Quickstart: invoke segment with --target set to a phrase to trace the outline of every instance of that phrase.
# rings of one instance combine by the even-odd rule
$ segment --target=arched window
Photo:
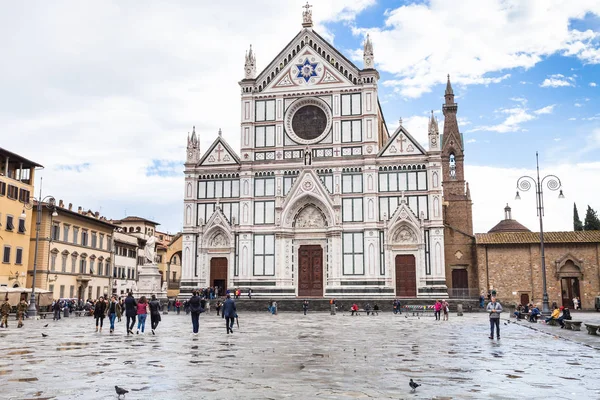
[[[452,153],[451,152],[449,159],[449,167],[450,177],[453,179],[457,178],[456,177],[456,166],[455,155]]]

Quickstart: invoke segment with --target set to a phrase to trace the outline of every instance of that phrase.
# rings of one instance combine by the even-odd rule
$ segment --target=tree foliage
[[[583,224],[579,217],[577,207],[575,203],[574,202],[573,219],[574,231],[583,231]]]
[[[594,210],[588,205],[588,207],[586,213],[584,224],[584,230],[600,230],[600,219],[599,219],[596,211]]]

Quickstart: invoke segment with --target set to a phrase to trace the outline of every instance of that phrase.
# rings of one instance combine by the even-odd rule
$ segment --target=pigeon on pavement
[[[48,336],[47,334],[42,333],[42,337],[44,337],[44,338]]]
[[[409,385],[411,388],[413,392],[417,389],[417,387],[421,386],[421,384],[417,384],[417,383],[412,380],[414,379],[410,379]]]
[[[48,327],[49,325],[50,324],[46,324],[45,326],[44,324],[44,328]]]
[[[116,384],[115,386],[115,390],[118,395],[118,399],[119,398],[123,395],[123,397],[126,393],[130,392],[129,391],[119,387]]]

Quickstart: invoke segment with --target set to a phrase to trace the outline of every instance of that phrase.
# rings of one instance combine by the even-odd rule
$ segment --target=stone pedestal
[[[153,293],[161,303],[167,301],[167,290],[166,285],[161,286],[161,275],[156,264],[147,264],[149,263],[143,265],[138,273],[138,279],[137,284],[133,289],[134,297],[138,298],[145,295],[147,299],[150,300]]]
[[[463,305],[464,304],[461,303],[457,304],[457,316],[463,316]]]

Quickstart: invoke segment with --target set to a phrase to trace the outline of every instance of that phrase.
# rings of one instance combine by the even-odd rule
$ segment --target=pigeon
[[[47,334],[42,333],[42,337],[44,337],[44,338],[48,336]]]
[[[129,391],[119,387],[116,384],[115,386],[115,390],[118,395],[118,399],[119,398],[123,395],[123,397],[126,393],[130,392]]]
[[[49,324],[47,324],[43,326],[45,327],[43,328],[47,328],[49,325]]]
[[[412,380],[414,379],[410,379],[409,385],[411,388],[413,392],[417,389],[417,387],[421,386],[421,384],[417,384],[417,383]]]

